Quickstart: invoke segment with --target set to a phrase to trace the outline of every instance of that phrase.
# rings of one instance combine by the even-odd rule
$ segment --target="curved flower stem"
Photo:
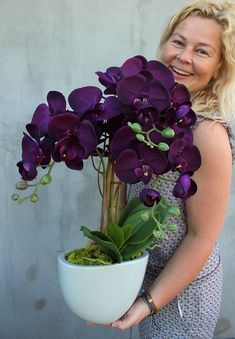
[[[94,161],[94,157],[92,155],[91,159],[93,168],[94,168],[96,172],[97,172],[101,175],[103,175],[103,172],[99,170],[99,168],[97,168]],[[100,167],[100,165],[98,166]]]
[[[159,232],[162,237],[164,234],[163,230],[162,229],[162,225],[157,219],[154,214],[154,211],[157,205],[158,204],[154,204],[153,208],[151,210],[151,215],[156,224],[157,228],[157,229]]]
[[[40,178],[36,183],[32,184],[28,184],[28,187],[34,187],[34,189],[31,194],[28,195],[24,197],[18,197],[20,198],[16,201],[18,204],[22,204],[25,200],[29,200],[29,198],[32,202],[36,202],[38,199],[38,198],[34,201],[31,199],[37,195],[37,192],[40,186],[42,185],[40,181],[42,179]],[[50,164],[45,167],[48,168],[47,175],[50,175],[53,168],[55,164],[55,163],[54,159]],[[44,173],[43,177],[45,175]]]
[[[50,174],[55,164],[55,163],[54,159],[49,166],[49,170],[48,170],[47,174]]]

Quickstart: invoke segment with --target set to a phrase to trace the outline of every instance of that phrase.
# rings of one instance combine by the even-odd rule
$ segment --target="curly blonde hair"
[[[219,112],[219,117],[217,114],[217,118],[227,121],[231,121],[235,119],[235,3],[231,1],[217,1],[199,0],[185,6],[176,14],[171,18],[161,38],[159,46],[159,50],[160,56],[164,45],[171,36],[175,28],[185,19],[189,16],[198,16],[215,20],[222,28],[221,40],[222,44],[222,52],[219,72],[219,76],[215,79],[213,78],[205,88],[197,93],[192,99],[193,105],[193,109],[199,114],[207,116],[215,112]]]

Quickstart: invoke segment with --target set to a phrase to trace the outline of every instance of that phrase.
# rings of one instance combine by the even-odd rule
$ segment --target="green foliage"
[[[81,230],[85,236],[94,241],[99,245],[100,245],[105,253],[111,258],[113,262],[121,262],[122,260],[122,258],[119,250],[115,242],[107,235],[99,231],[90,231],[87,227],[83,226],[82,225]]]
[[[81,227],[81,231],[89,238],[102,248],[102,253],[104,253],[111,259],[112,263],[119,263],[123,261],[132,259],[140,255],[143,250],[155,247],[154,240],[157,238],[167,238],[166,234],[163,226],[168,215],[178,215],[175,206],[169,206],[163,198],[160,202],[151,208],[147,207],[136,197],[129,201],[124,210],[117,223],[110,221],[107,226],[107,235],[99,231],[90,231],[87,227],[83,226]],[[167,230],[174,230],[174,228],[168,225]]]
[[[107,255],[103,252],[101,247],[95,243],[91,243],[93,244],[89,244],[84,248],[80,249],[74,249],[74,250],[67,253],[66,253],[65,257],[68,262],[72,264],[81,265],[105,265],[112,264],[112,261],[108,255]]]

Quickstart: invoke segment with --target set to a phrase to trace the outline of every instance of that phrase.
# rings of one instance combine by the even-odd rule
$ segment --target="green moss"
[[[94,243],[92,243],[83,248],[75,249],[67,253],[66,252],[65,258],[68,262],[72,264],[83,265],[105,265],[112,264],[112,259],[101,250],[100,246]]]

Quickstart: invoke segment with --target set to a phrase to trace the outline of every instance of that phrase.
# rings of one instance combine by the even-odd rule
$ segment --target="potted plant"
[[[176,83],[170,70],[160,62],[155,60],[148,61],[142,56],[135,56],[125,61],[121,67],[110,67],[104,72],[97,72],[101,84],[105,87],[104,91],[94,86],[87,86],[73,90],[68,97],[70,109],[66,108],[66,100],[62,93],[55,91],[50,91],[47,96],[47,104],[42,103],[37,107],[22,139],[22,159],[17,165],[22,178],[16,185],[17,190],[32,189],[30,195],[13,194],[12,199],[20,204],[27,199],[34,203],[39,200],[38,191],[41,185],[48,185],[52,180],[52,170],[56,163],[63,162],[69,169],[81,171],[85,160],[90,158],[98,178],[98,186],[102,199],[100,230],[92,231],[85,226],[81,226],[81,231],[92,240],[85,248],[72,250],[58,257],[59,277],[63,295],[71,309],[82,318],[97,323],[105,323],[114,321],[123,315],[135,300],[142,283],[149,254],[144,250],[157,246],[157,238],[166,237],[168,231],[174,231],[175,225],[167,223],[167,216],[171,215],[176,216],[180,214],[178,208],[169,204],[157,191],[158,180],[165,180],[165,175],[170,171],[179,171],[179,177],[174,186],[172,193],[177,198],[186,199],[193,195],[197,188],[191,177],[195,170],[199,168],[201,160],[199,151],[193,143],[191,127],[196,121],[196,116],[191,107],[189,92],[184,85]],[[126,185],[131,185],[142,181],[143,186],[139,196],[126,201]],[[45,173],[37,180],[39,168]]]

